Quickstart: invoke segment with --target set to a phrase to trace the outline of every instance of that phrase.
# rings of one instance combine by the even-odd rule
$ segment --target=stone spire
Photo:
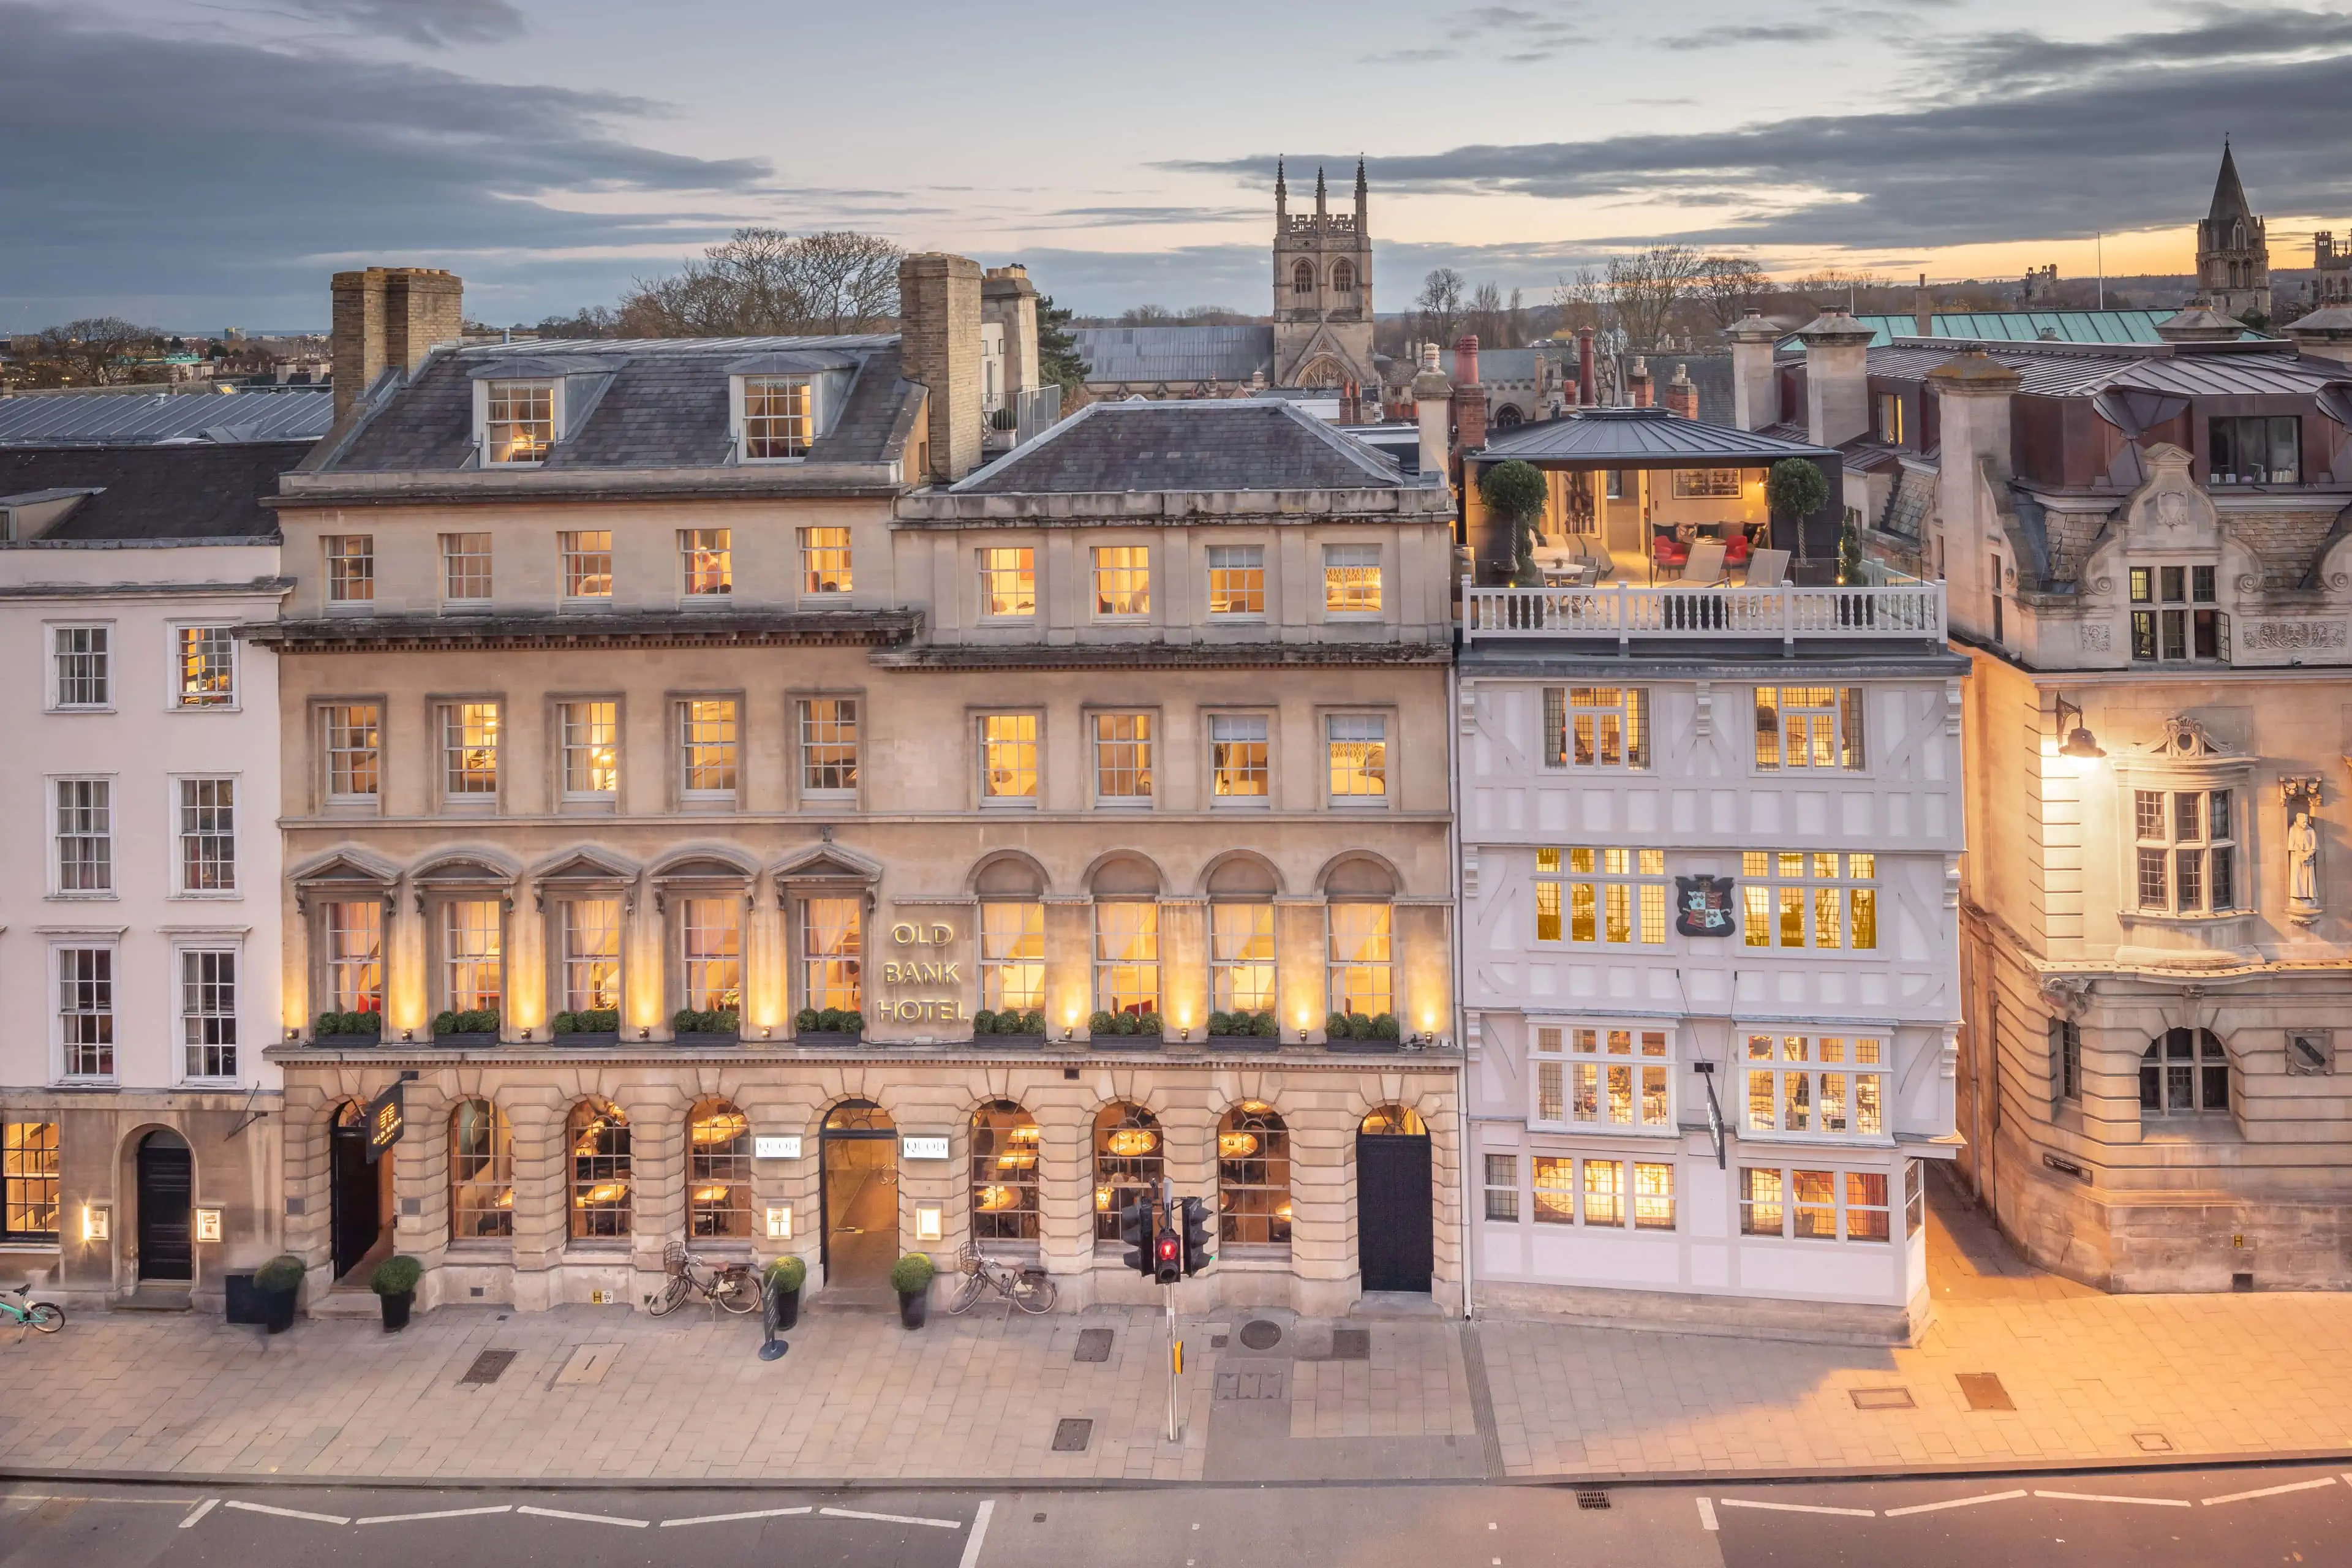
[[[2237,170],[2230,143],[2225,136],[2224,152],[2207,222],[2219,226],[2237,219],[2251,218],[2252,215]]]
[[[1316,193],[1316,210],[1318,220],[1327,216],[1327,190],[1323,168],[1318,165],[1318,171]]]
[[[1277,233],[1281,232],[1286,224],[1286,186],[1283,158],[1277,155],[1277,177],[1275,194],[1276,207]]]
[[[1360,155],[1356,174],[1354,195],[1356,222],[1359,234],[1367,233],[1368,186],[1364,159]]]

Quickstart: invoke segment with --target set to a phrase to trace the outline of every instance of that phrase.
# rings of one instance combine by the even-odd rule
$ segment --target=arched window
[[[589,1099],[575,1104],[567,1121],[567,1134],[572,1165],[569,1234],[572,1239],[625,1238],[632,1234],[632,1174],[629,1126],[623,1112],[609,1101]]]
[[[1114,1102],[1103,1108],[1095,1121],[1094,1147],[1096,1239],[1119,1241],[1118,1211],[1130,1204],[1152,1200],[1164,1172],[1163,1142],[1155,1117],[1142,1107],[1124,1102]]]
[[[1287,1247],[1291,1240],[1290,1154],[1286,1127],[1273,1108],[1260,1101],[1242,1101],[1224,1116],[1217,1131],[1220,1240],[1231,1244]]]
[[[2175,1027],[2151,1042],[2143,1056],[2140,1070],[2140,1100],[2143,1116],[2178,1116],[2226,1113],[2230,1108],[2229,1060],[2221,1041],[2210,1030]]]
[[[1427,1128],[1423,1119],[1412,1108],[1397,1105],[1377,1107],[1365,1116],[1360,1127],[1360,1133],[1377,1136],[1427,1136]]]
[[[1355,289],[1355,275],[1351,264],[1344,259],[1335,263],[1332,275],[1332,286],[1335,292],[1349,293]]]
[[[1300,260],[1295,266],[1293,271],[1293,293],[1299,295],[1308,295],[1314,293],[1315,275],[1313,264],[1306,260]]]
[[[1039,1237],[1038,1172],[1041,1131],[1034,1117],[1015,1101],[995,1100],[983,1104],[973,1113],[971,1142],[972,1232],[974,1241],[1035,1241]]]
[[[511,1128],[502,1112],[488,1100],[470,1099],[461,1101],[453,1111],[450,1123],[451,1152],[450,1237],[453,1241],[509,1238],[512,1234],[513,1173]]]
[[[1495,423],[1497,429],[1512,429],[1520,426],[1524,421],[1524,414],[1516,405],[1505,404],[1496,410]]]
[[[689,1117],[688,1155],[690,1237],[749,1239],[751,1233],[751,1186],[752,1142],[747,1117],[731,1101],[708,1098],[695,1104]]]

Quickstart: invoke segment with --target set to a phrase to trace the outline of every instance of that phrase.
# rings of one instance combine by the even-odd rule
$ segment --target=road
[[[507,1491],[308,1487],[189,1488],[0,1482],[0,1568],[122,1568],[166,1562],[175,1568],[305,1568],[322,1560],[361,1568],[479,1568],[480,1563],[590,1568],[653,1563],[933,1568],[1263,1568],[1264,1563],[1347,1564],[1349,1568],[1982,1568],[1988,1564],[2094,1564],[2154,1568],[2270,1563],[2352,1564],[2352,1473],[2316,1466],[1971,1478],[1961,1479],[1611,1488],[1585,1494],[1557,1487],[1465,1485],[1196,1486],[1146,1489],[831,1492],[767,1488]]]

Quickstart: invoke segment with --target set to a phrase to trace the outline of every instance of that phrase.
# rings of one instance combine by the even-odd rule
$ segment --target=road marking
[[[1877,1517],[1874,1510],[1742,1500],[1726,1498],[1718,1500],[1723,1507],[1855,1517]]]
[[[2188,1508],[2192,1505],[2185,1500],[2146,1497],[2081,1493],[2077,1492],[2037,1489],[2033,1494],[2038,1498],[2074,1500],[2084,1500],[2113,1503]]]
[[[194,1527],[217,1507],[221,1500],[213,1498],[205,1500],[180,1521],[178,1528],[186,1529]]]
[[[843,1510],[824,1506],[817,1510],[823,1516],[953,1529],[962,1529],[961,1521],[958,1521]]]
[[[504,1514],[513,1510],[513,1505],[497,1505],[470,1508],[391,1515],[361,1517],[354,1521],[357,1525],[364,1526],[386,1523]]]
[[[227,1509],[340,1525],[348,1525],[351,1521],[349,1517],[281,1508],[230,1499],[224,1504]]]
[[[992,1512],[993,1500],[984,1500],[979,1504],[965,1547],[960,1561],[959,1568],[977,1568],[985,1535]]]
[[[1703,1530],[1715,1532],[1719,1530],[1719,1525],[1711,1500],[1701,1495],[1696,1500]]]
[[[0,1500],[10,1503],[59,1501],[112,1503],[143,1506],[186,1507],[202,1500],[192,1497],[164,1497],[159,1498],[109,1496],[95,1494],[50,1494],[28,1492],[14,1492],[0,1496]]]
[[[2201,1500],[2204,1505],[2209,1506],[2303,1491],[2333,1486],[2336,1482],[2334,1477],[2324,1477],[2314,1479],[2230,1494]]]
[[[646,1528],[650,1521],[646,1521],[613,1516],[545,1509],[524,1504],[514,1510],[520,1514],[578,1521],[619,1525],[633,1528]]]
[[[812,1509],[808,1506],[793,1507],[667,1520],[658,1522],[664,1528],[810,1514]]]
[[[2001,1492],[1953,1499],[1885,1510],[1886,1518],[1901,1517],[1990,1502],[2025,1498],[2029,1495],[2025,1489],[2014,1489]]]

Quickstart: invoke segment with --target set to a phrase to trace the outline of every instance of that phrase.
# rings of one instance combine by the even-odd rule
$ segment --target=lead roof
[[[1392,459],[1280,399],[1221,399],[1172,402],[1126,401],[1093,404],[1030,443],[953,485],[950,494],[1001,495],[1151,492],[1315,490],[1419,488]]]

